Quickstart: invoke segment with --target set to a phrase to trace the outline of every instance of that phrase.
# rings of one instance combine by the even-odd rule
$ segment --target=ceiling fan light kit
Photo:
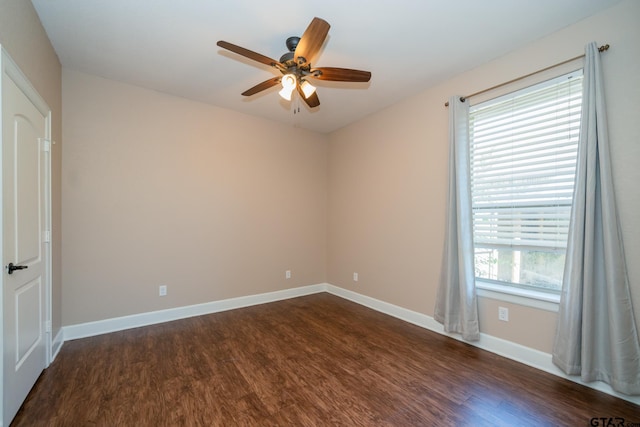
[[[292,96],[293,90],[295,90],[297,84],[297,80],[295,75],[291,74],[285,74],[281,80],[281,84],[283,88],[279,93],[281,97],[290,102]]]
[[[318,107],[320,103],[314,86],[307,81],[308,78],[330,81],[351,82],[368,82],[371,77],[371,73],[367,71],[330,67],[312,68],[311,62],[319,52],[328,34],[330,26],[325,20],[316,17],[311,22],[301,37],[289,37],[286,41],[286,45],[289,51],[280,57],[279,62],[268,57],[222,40],[217,42],[218,46],[253,60],[275,68],[282,73],[282,77],[272,78],[258,84],[242,93],[243,96],[250,96],[272,87],[280,83],[283,89],[279,91],[280,96],[290,102],[294,89],[298,92],[310,108]]]
[[[316,90],[316,88],[307,81],[306,80],[302,80],[300,85],[301,89],[304,94],[305,98],[309,98]]]

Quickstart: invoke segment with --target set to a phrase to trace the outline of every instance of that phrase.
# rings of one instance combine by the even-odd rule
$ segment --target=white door
[[[48,114],[44,115],[6,72],[5,61],[3,56],[2,93],[2,227],[3,289],[2,297],[3,349],[3,424],[8,426],[35,382],[47,364],[47,336],[46,327],[48,272],[48,176],[49,170],[48,147]]]

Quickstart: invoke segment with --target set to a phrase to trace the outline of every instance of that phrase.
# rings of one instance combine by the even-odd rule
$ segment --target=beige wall
[[[52,150],[52,285],[52,313],[53,335],[57,334],[61,326],[61,185],[62,116],[61,93],[61,65],[30,1],[22,0],[1,0],[0,5],[0,44],[7,51],[51,109],[52,113],[52,138],[56,143]]]
[[[637,187],[640,177],[640,57],[640,27],[637,23],[640,13],[640,1],[628,0],[602,13],[441,84],[427,91],[330,135],[329,162],[328,246],[328,281],[332,284],[432,316],[441,265],[445,219],[448,113],[443,104],[452,95],[473,93],[583,53],[585,44],[591,41],[610,44],[611,48],[603,57],[609,117],[613,171],[636,317],[640,320],[640,262],[640,192]],[[556,313],[503,302],[498,304],[510,308],[510,323],[497,322],[497,301],[480,297],[480,319],[482,332],[544,351],[550,352],[556,321]],[[352,281],[353,272],[359,272],[359,282]]]
[[[65,230],[63,246],[63,325],[68,325],[173,307],[177,307],[325,282],[327,138],[323,135],[65,69],[63,73],[63,116],[65,139],[63,162],[63,225]],[[168,285],[168,296],[158,297],[158,285]],[[285,280],[286,269],[292,270],[292,279]]]

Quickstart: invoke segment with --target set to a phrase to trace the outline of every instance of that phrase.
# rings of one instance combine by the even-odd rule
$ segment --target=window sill
[[[540,291],[516,288],[504,285],[497,284],[476,279],[476,290],[478,296],[503,301],[510,302],[516,304],[540,309],[553,312],[558,312],[560,299],[560,295],[547,293]]]

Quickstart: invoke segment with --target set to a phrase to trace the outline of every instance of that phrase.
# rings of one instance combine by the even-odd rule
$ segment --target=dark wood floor
[[[319,425],[364,426],[590,426],[592,417],[624,418],[625,423],[640,423],[640,407],[376,312],[326,293],[83,339],[65,343],[54,363],[43,373],[11,426],[192,426],[314,426]]]

